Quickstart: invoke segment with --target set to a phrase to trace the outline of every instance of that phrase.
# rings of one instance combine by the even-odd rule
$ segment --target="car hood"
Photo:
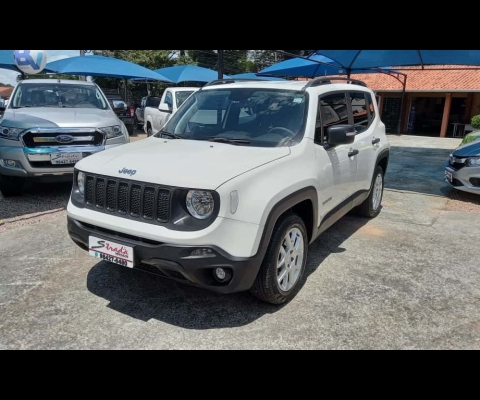
[[[480,139],[475,140],[475,141],[457,148],[452,154],[456,157],[471,157],[480,156]]]
[[[111,149],[91,156],[79,162],[76,167],[81,171],[148,183],[179,187],[214,190],[227,181],[255,168],[290,154],[290,149],[285,147],[277,148],[262,148],[215,143],[204,141],[162,139],[153,137]]]
[[[119,120],[111,110],[104,110],[85,108],[87,109],[51,108],[23,108],[21,109],[8,109],[5,113],[0,123],[4,126],[26,129],[34,127],[47,128],[53,128],[57,127],[68,128],[72,127],[79,128],[89,127],[96,128],[104,127],[119,124]]]

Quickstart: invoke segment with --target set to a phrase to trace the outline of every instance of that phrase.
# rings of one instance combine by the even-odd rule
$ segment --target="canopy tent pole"
[[[223,79],[224,75],[224,50],[217,50],[218,54],[218,79]]]
[[[404,77],[402,94],[402,98],[401,102],[400,113],[399,124],[397,130],[397,135],[401,135],[402,134],[401,130],[402,130],[403,119],[404,109],[405,108],[404,106],[406,91],[407,76],[405,73]]]

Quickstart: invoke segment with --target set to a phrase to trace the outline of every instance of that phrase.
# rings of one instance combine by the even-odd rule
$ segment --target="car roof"
[[[29,80],[24,80],[18,83],[23,84],[64,84],[81,85],[90,86],[94,86],[96,85],[92,82],[80,81],[75,80],[55,79],[27,79]]]
[[[178,92],[187,91],[193,91],[201,89],[198,87],[171,87],[173,88],[168,88],[165,90],[170,90]]]
[[[202,90],[210,90],[232,88],[230,89],[239,88],[266,89],[302,90],[306,87],[309,82],[307,81],[264,81],[256,80],[254,81],[237,81],[230,83],[220,84],[216,84],[202,88]],[[371,92],[371,90],[367,87],[355,84],[339,83],[330,83],[328,84],[324,84],[317,86],[308,87],[306,90],[310,91],[315,90],[315,92],[348,91],[362,91]]]

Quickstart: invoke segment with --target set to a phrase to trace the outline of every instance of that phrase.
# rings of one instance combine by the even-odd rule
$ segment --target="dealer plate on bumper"
[[[102,239],[93,236],[89,236],[89,254],[94,257],[103,260],[123,266],[129,268],[134,268],[134,249],[131,247],[125,246],[108,240]]]
[[[51,161],[52,165],[73,165],[80,161],[83,157],[83,153],[55,153],[51,154]]]

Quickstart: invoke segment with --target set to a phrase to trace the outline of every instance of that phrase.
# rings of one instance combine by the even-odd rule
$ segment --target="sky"
[[[79,55],[80,50],[47,50],[47,63],[61,59]],[[18,75],[18,72],[6,70],[4,69],[0,69],[0,82],[6,84],[10,84],[14,86],[17,84],[16,79]]]

